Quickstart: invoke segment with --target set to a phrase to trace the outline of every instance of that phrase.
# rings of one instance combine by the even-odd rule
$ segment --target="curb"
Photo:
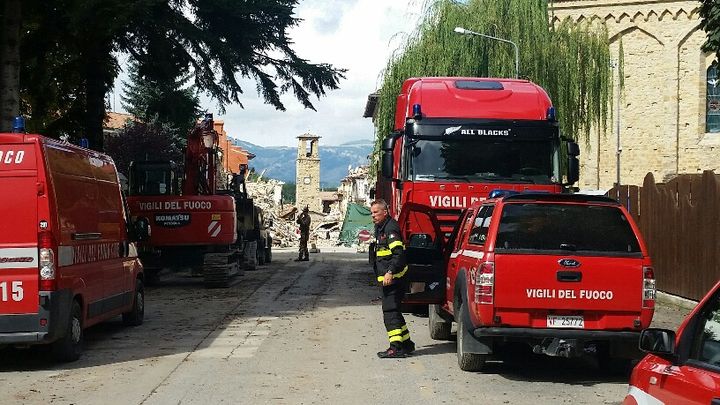
[[[696,301],[685,298],[667,293],[661,291],[657,291],[657,301],[664,304],[668,304],[688,310],[694,309],[698,302]]]

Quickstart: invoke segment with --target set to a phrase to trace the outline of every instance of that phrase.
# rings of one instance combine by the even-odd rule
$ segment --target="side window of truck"
[[[468,223],[472,220],[473,216],[473,210],[468,210],[462,222],[463,223],[458,224],[459,228],[457,238],[455,241],[455,245],[453,251],[455,252],[459,250],[462,245],[466,233],[468,228]]]
[[[476,245],[484,245],[486,241],[494,206],[490,205],[491,206],[483,206],[474,221],[473,227],[469,236],[469,243]]]
[[[695,337],[696,343],[693,345],[695,349],[695,354],[689,357],[714,366],[720,366],[720,297],[716,297],[711,301],[709,301],[709,308],[699,314],[700,318],[698,324],[698,332]]]

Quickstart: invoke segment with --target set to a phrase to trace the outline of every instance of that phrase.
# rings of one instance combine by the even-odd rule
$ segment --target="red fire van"
[[[121,314],[126,324],[138,325],[143,322],[144,309],[143,270],[132,239],[144,237],[149,230],[145,224],[130,224],[121,193],[117,171],[111,158],[97,152],[40,136],[17,133],[1,133],[0,138],[0,346],[50,343],[56,359],[71,362],[79,357],[82,349],[84,328]]]

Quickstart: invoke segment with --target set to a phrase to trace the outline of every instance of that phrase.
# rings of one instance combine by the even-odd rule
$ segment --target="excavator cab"
[[[140,161],[130,163],[129,184],[129,195],[161,196],[164,195],[180,195],[180,178],[177,165],[171,161]]]

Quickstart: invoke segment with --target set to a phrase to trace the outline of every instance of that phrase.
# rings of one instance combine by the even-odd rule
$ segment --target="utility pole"
[[[622,151],[620,133],[620,107],[621,97],[620,76],[619,63],[615,60],[611,60],[610,65],[613,70],[613,73],[617,72],[617,75],[613,74],[617,82],[616,89],[616,162],[616,186],[621,186],[621,155]]]

